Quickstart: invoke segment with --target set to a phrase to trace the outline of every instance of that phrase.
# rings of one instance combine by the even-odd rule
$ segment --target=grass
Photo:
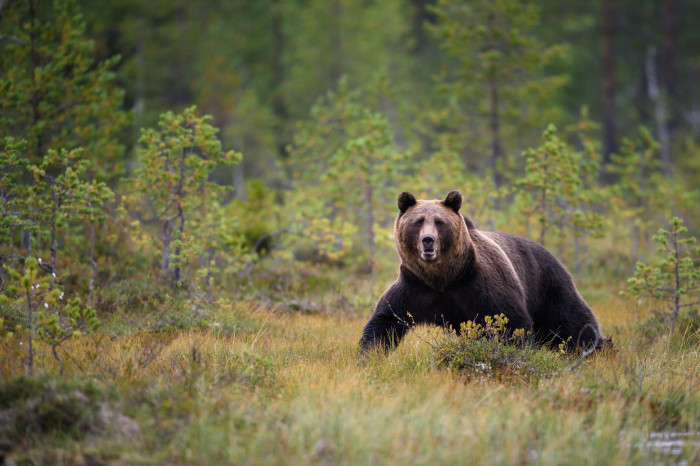
[[[435,351],[428,343],[441,337],[435,328],[419,327],[389,356],[373,355],[363,364],[358,364],[357,342],[367,317],[337,313],[309,313],[272,311],[252,301],[226,304],[203,321],[163,323],[156,312],[142,317],[114,312],[98,333],[68,342],[64,379],[58,378],[58,367],[47,348],[40,347],[35,365],[39,374],[34,385],[16,377],[24,372],[14,347],[5,344],[0,351],[0,421],[21,410],[29,428],[0,430],[0,453],[8,464],[303,464],[516,464],[644,464],[674,461],[695,464],[700,460],[700,378],[700,356],[696,340],[661,334],[640,344],[636,325],[641,315],[616,298],[608,297],[593,305],[603,326],[615,338],[616,350],[593,355],[571,372],[575,358],[551,352],[541,355],[543,368],[554,362],[557,370],[546,377],[471,377],[441,366]],[[36,427],[42,412],[36,400],[53,401],[42,394],[51,392],[70,410],[76,410],[75,400],[88,399],[81,407],[79,428],[58,424],[46,429]],[[681,452],[670,455],[648,443],[649,435],[660,431],[691,433]],[[108,421],[96,414],[101,410],[115,413]],[[27,390],[9,390],[19,380]],[[134,436],[131,421],[141,430]]]

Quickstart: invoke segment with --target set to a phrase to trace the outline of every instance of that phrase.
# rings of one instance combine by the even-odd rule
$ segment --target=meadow
[[[700,464],[700,250],[695,239],[700,233],[700,162],[698,2],[542,2],[462,0],[312,0],[163,2],[62,0],[0,0],[0,465],[202,464],[284,465],[291,464]],[[398,264],[393,233],[398,194],[409,189],[418,199],[440,199],[456,188],[465,196],[462,211],[481,229],[526,235],[551,250],[568,268],[614,346],[593,354],[505,343],[497,338],[467,340],[433,327],[416,327],[393,353],[360,355],[357,341],[378,297],[395,278]]]
[[[616,348],[581,359],[580,353],[563,354],[547,349],[538,350],[558,369],[539,373],[536,367],[526,378],[508,373],[466,374],[439,366],[433,344],[443,336],[436,327],[419,327],[390,355],[374,354],[361,364],[357,344],[366,315],[333,309],[353,293],[376,296],[385,283],[361,280],[345,285],[345,291],[316,296],[321,311],[300,311],[254,300],[222,301],[217,310],[193,318],[185,301],[178,310],[170,300],[137,313],[117,308],[95,333],[66,341],[63,378],[49,348],[36,342],[35,378],[25,378],[21,343],[4,341],[0,361],[5,380],[0,391],[0,448],[6,464],[618,464],[696,464],[700,458],[700,409],[698,333],[697,320],[672,332],[639,324],[649,320],[649,309],[599,289],[586,292],[606,334],[613,337]]]

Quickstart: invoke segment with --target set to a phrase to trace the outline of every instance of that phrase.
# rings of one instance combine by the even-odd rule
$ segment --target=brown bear
[[[600,347],[609,340],[601,338],[600,328],[592,311],[578,292],[569,273],[560,261],[538,243],[520,235],[478,230],[471,221],[459,213],[463,200],[460,191],[451,191],[444,200],[417,200],[410,192],[402,192],[398,198],[399,213],[395,221],[394,234],[401,262],[398,278],[383,294],[363,332],[360,345],[364,352],[375,347],[387,349],[398,343],[413,324],[428,323],[459,329],[462,322],[471,321],[480,322],[486,316],[504,314],[508,319],[508,331],[522,328],[532,333],[538,341],[553,346],[568,340],[585,348]]]

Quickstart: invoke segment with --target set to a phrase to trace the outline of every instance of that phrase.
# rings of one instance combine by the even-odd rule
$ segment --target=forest
[[[700,2],[689,0],[518,1],[514,0],[271,0],[264,1],[0,0],[0,464],[446,464],[698,464],[700,455],[700,208]],[[399,264],[394,235],[398,194],[408,190],[420,199],[442,199],[453,189],[464,194],[462,212],[482,230],[523,234],[549,249],[568,269],[613,346],[593,353],[565,342],[557,348],[514,343],[500,316],[466,324],[467,332],[418,325],[394,351],[360,356],[358,341],[378,299],[395,278]]]

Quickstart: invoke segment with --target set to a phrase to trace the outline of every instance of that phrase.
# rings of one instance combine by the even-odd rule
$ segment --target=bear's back
[[[571,276],[564,266],[554,255],[541,245],[532,239],[517,234],[498,232],[478,231],[478,234],[482,234],[500,246],[510,260],[525,292],[528,310],[536,321],[545,300],[552,301],[576,299],[572,294],[578,295],[573,283]]]

